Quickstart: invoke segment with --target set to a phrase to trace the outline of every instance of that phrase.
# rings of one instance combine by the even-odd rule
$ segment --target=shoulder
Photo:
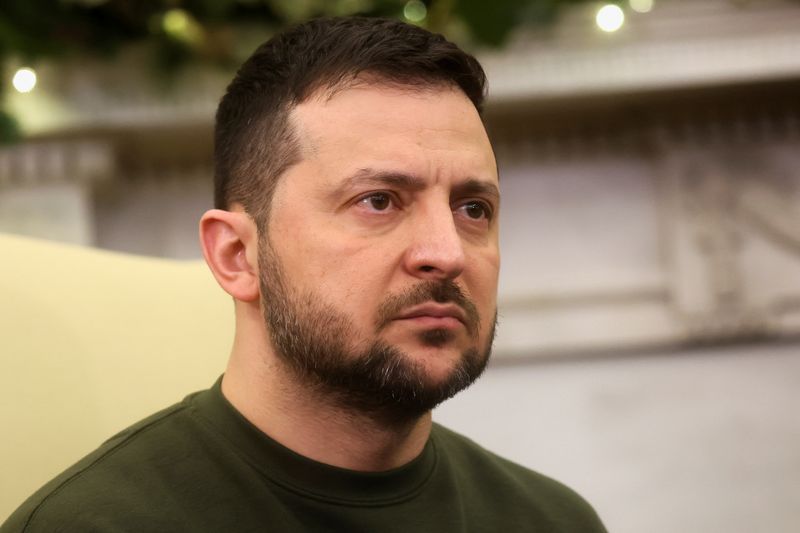
[[[131,509],[146,508],[153,481],[147,478],[153,458],[174,455],[174,447],[180,448],[181,432],[192,423],[187,412],[191,408],[188,399],[167,408],[123,430],[42,487],[24,502],[0,527],[0,533],[52,531],[96,531],[114,529],[106,521],[124,506],[129,520]]]
[[[587,501],[573,490],[560,482],[502,457],[484,448],[470,439],[435,423],[432,438],[446,468],[452,471],[451,475],[458,479],[459,491],[475,492],[474,498],[492,501],[492,506],[506,508],[508,513],[523,513],[527,515],[523,520],[535,518],[536,523],[552,523],[554,531],[606,532],[595,511]]]

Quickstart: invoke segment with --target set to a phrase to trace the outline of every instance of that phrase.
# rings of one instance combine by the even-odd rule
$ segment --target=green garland
[[[244,59],[237,50],[236,34],[241,27],[263,28],[265,33],[277,31],[283,27],[312,17],[346,15],[382,16],[409,19],[434,31],[444,33],[468,47],[475,45],[501,46],[513,28],[520,24],[547,24],[553,21],[562,6],[591,0],[411,0],[240,0],[10,0],[0,2],[0,64],[5,72],[10,60],[29,64],[43,59],[58,61],[73,57],[99,57],[111,60],[124,47],[138,43],[149,43],[154,64],[161,75],[177,72],[182,65],[198,63],[232,68]],[[19,137],[15,119],[0,109],[0,142],[8,142]],[[6,79],[0,87],[8,86]]]

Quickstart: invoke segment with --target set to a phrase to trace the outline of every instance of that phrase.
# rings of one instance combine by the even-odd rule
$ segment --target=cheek
[[[295,249],[295,253],[290,253],[294,267],[290,276],[296,287],[304,287],[340,310],[346,310],[348,314],[357,320],[369,320],[373,315],[375,310],[385,296],[392,271],[390,258],[375,247],[348,240],[337,239],[331,235],[317,234],[313,236],[294,235],[300,243]]]
[[[496,305],[499,269],[499,256],[495,253],[489,253],[473,257],[470,261],[472,266],[465,275],[465,279],[475,304],[479,306],[482,318],[491,321]]]
[[[376,275],[380,267],[375,258],[373,250],[366,246],[360,246],[356,243],[332,239],[323,239],[305,247],[309,258],[313,258],[315,269],[307,274],[317,277],[320,281],[332,284],[331,289],[352,290],[363,284],[371,277]]]

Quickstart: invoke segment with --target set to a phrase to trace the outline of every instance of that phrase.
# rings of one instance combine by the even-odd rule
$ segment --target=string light
[[[12,84],[17,91],[21,93],[27,93],[33,90],[37,82],[37,77],[35,71],[30,68],[25,67],[17,70],[12,79]]]
[[[596,24],[602,31],[609,32],[614,32],[620,29],[624,23],[625,19],[624,13],[620,7],[614,4],[606,4],[597,11],[596,18]]]

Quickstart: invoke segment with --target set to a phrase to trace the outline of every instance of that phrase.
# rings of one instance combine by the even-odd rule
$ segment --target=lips
[[[456,320],[462,324],[466,325],[466,319],[464,311],[458,306],[454,304],[440,304],[431,302],[413,307],[405,310],[395,318],[396,320],[419,319],[431,319],[430,322],[440,322],[445,323],[449,321],[446,319]]]

